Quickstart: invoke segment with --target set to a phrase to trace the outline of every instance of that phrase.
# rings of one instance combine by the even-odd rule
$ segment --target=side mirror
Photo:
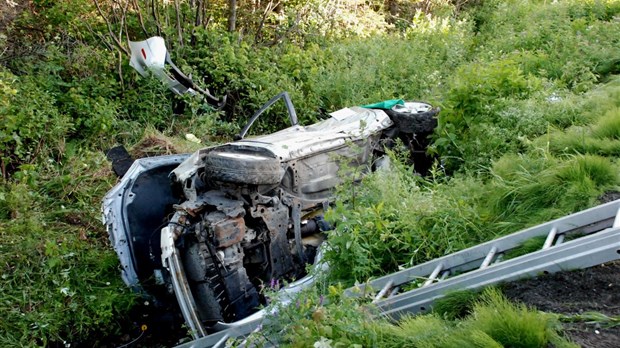
[[[129,41],[131,55],[130,60],[130,64],[141,76],[146,77],[151,72],[160,80],[166,84],[170,90],[179,95],[188,93],[191,95],[201,94],[206,98],[208,103],[217,109],[221,109],[226,104],[226,96],[219,99],[211,95],[209,91],[201,88],[194,83],[191,78],[185,75],[171,60],[164,41],[162,37],[155,36],[143,41]]]

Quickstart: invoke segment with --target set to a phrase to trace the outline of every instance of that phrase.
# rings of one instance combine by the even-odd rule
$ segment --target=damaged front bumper
[[[121,275],[124,282],[129,286],[137,290],[141,290],[140,279],[152,276],[153,268],[148,261],[150,238],[153,231],[147,226],[160,225],[157,221],[153,223],[153,219],[161,219],[167,206],[174,198],[164,196],[171,191],[162,188],[162,183],[169,187],[167,176],[169,172],[191,155],[189,154],[182,154],[138,159],[133,164],[117,185],[111,189],[103,199],[102,208],[102,220],[109,235],[110,240],[119,258],[122,270]],[[133,213],[142,210],[138,215]]]
[[[192,154],[182,154],[138,159],[133,163],[125,175],[104,197],[102,205],[102,219],[114,249],[120,261],[122,279],[133,290],[150,298],[151,294],[145,288],[145,282],[163,284],[163,273],[167,273],[179,307],[188,329],[194,339],[205,339],[213,337],[213,333],[229,329],[246,330],[255,328],[269,312],[263,309],[246,318],[229,323],[219,322],[207,330],[200,322],[195,301],[190,288],[179,250],[176,244],[179,233],[163,222],[172,206],[180,202],[171,192],[169,174]],[[319,248],[315,261],[314,271],[297,281],[290,283],[279,292],[278,299],[280,304],[289,303],[292,295],[314,284],[316,272],[322,272],[326,267],[321,261],[323,248]],[[168,310],[162,307],[161,311]]]

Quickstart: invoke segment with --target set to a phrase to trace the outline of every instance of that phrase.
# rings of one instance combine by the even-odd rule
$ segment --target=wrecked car
[[[235,142],[204,148],[194,153],[137,159],[115,187],[103,199],[103,220],[122,267],[122,277],[126,284],[140,292],[163,310],[180,311],[193,336],[200,337],[229,326],[256,313],[267,302],[260,289],[276,280],[291,282],[287,288],[302,287],[312,283],[306,267],[320,260],[320,245],[327,237],[330,226],[323,220],[323,213],[333,199],[334,189],[343,179],[343,168],[357,168],[363,172],[374,170],[384,162],[386,147],[393,146],[399,138],[414,151],[423,151],[419,145],[434,129],[438,110],[425,102],[391,102],[388,109],[380,109],[383,105],[345,108],[332,113],[325,120],[304,127],[298,123],[296,111],[287,93],[283,92],[261,107],[237,136]],[[284,101],[291,126],[272,134],[246,138],[251,126],[267,109],[278,101]]]

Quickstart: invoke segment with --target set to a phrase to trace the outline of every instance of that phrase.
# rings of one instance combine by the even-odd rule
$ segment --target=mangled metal
[[[374,169],[378,160],[384,157],[384,147],[393,146],[397,138],[410,145],[413,137],[425,137],[430,134],[437,110],[426,104],[408,108],[406,113],[387,114],[384,110],[356,107],[346,108],[331,114],[329,118],[309,126],[298,125],[294,108],[287,93],[282,93],[271,100],[252,117],[235,142],[203,149],[190,155],[168,156],[137,160],[118,185],[105,196],[103,207],[104,221],[122,265],[124,282],[140,291],[163,311],[180,311],[193,336],[199,337],[261,314],[256,312],[266,303],[261,290],[276,279],[293,282],[287,289],[293,292],[312,283],[312,277],[306,274],[308,264],[319,262],[321,243],[326,239],[329,226],[323,219],[323,211],[333,199],[334,188],[343,180],[344,167],[362,174]],[[292,126],[272,134],[250,138],[244,138],[250,126],[267,108],[279,100],[284,100]],[[424,129],[412,127],[403,132],[394,124],[410,117],[427,118]]]

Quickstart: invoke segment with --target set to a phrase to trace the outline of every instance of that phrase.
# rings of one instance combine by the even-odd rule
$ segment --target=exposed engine
[[[289,280],[298,279],[305,275],[306,265],[313,262],[318,247],[325,237],[320,232],[328,227],[322,217],[323,203],[319,201],[300,200],[278,185],[237,185],[220,181],[222,174],[209,172],[202,167],[183,181],[183,191],[188,200],[174,207],[176,211],[169,225],[177,237],[176,244],[182,256],[182,262],[201,322],[207,327],[218,322],[231,322],[247,316],[258,309],[261,303],[260,289],[274,280]],[[203,162],[214,153],[203,153],[198,161]]]
[[[308,265],[314,263],[319,248],[329,227],[322,217],[323,211],[334,198],[334,188],[349,174],[355,171],[357,178],[385,162],[384,149],[399,142],[415,149],[416,134],[428,135],[436,124],[435,114],[439,111],[428,104],[415,102],[405,103],[408,112],[357,107],[345,108],[333,113],[330,118],[308,126],[298,126],[294,110],[287,94],[283,93],[265,105],[248,123],[235,142],[201,149],[190,156],[174,156],[140,160],[132,166],[121,182],[106,196],[103,207],[104,219],[123,268],[122,275],[128,285],[147,290],[158,307],[173,309],[170,294],[174,296],[188,328],[194,337],[202,337],[247,317],[267,303],[261,289],[273,282],[300,280],[298,285],[288,285],[286,289],[310,284],[312,276],[304,277]],[[275,133],[243,139],[251,123],[278,98],[284,98],[293,125]]]

